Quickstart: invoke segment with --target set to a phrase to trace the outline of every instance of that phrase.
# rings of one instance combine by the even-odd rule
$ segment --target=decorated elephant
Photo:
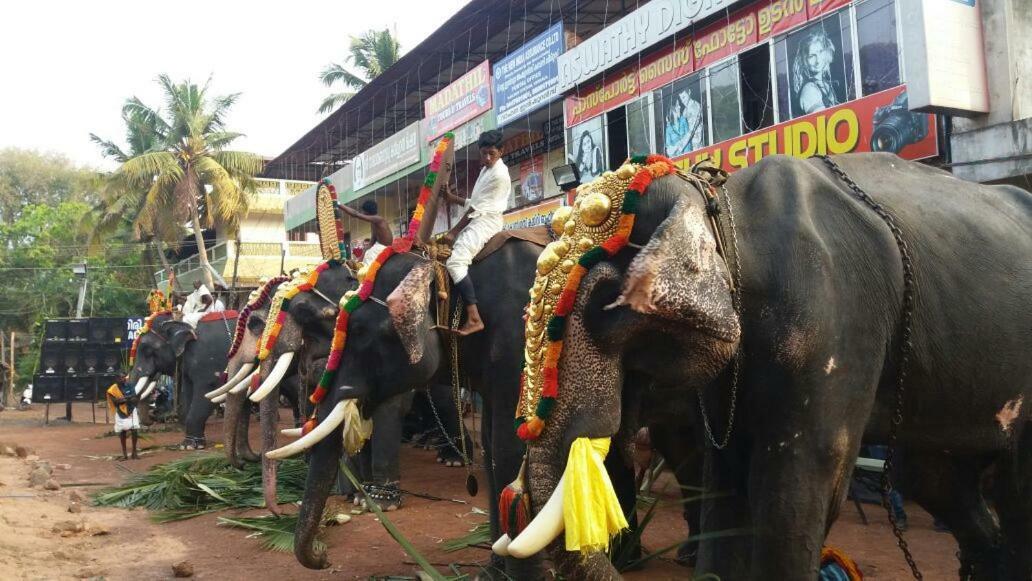
[[[774,155],[729,177],[724,191],[695,176],[678,172],[663,158],[638,159],[580,188],[568,230],[549,250],[579,265],[568,272],[544,268],[534,283],[527,333],[525,386],[520,403],[520,434],[529,442],[528,477],[535,519],[504,549],[520,557],[548,546],[559,571],[566,579],[601,579],[618,577],[593,537],[562,517],[566,506],[612,533],[621,524],[592,513],[574,491],[586,479],[573,469],[597,459],[634,407],[641,423],[657,416],[662,400],[647,407],[627,374],[639,374],[673,388],[668,397],[697,402],[707,445],[706,486],[730,494],[704,503],[701,533],[747,530],[752,533],[702,541],[696,573],[716,573],[721,579],[815,579],[826,535],[838,513],[861,442],[895,445],[905,457],[903,486],[907,494],[948,526],[959,542],[962,577],[980,579],[1029,579],[1032,574],[1032,437],[1027,401],[1032,397],[1032,362],[1026,353],[1032,341],[1032,196],[1018,188],[967,183],[935,169],[887,154],[860,154],[808,161]],[[534,313],[550,305],[546,324],[532,325]],[[979,488],[988,471],[993,473],[991,488]]]
[[[176,403],[178,416],[185,426],[186,433],[183,445],[187,449],[205,448],[205,425],[213,409],[211,402],[203,396],[217,384],[218,376],[225,367],[227,359],[226,355],[236,321],[236,312],[211,313],[194,328],[184,322],[172,320],[171,313],[157,313],[148,317],[132,347],[129,380],[141,395],[146,395],[147,386],[159,374],[176,377],[177,368],[180,373],[180,390]]]

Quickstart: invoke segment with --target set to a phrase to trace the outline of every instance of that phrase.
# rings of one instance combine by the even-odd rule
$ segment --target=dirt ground
[[[332,568],[320,572],[303,569],[290,554],[265,551],[245,531],[217,526],[217,515],[208,515],[181,522],[158,525],[149,521],[145,510],[103,509],[72,501],[72,495],[121,482],[131,473],[192,453],[164,448],[181,440],[181,432],[150,433],[142,441],[143,459],[123,463],[113,460],[119,449],[117,437],[105,436],[111,425],[90,423],[90,405],[76,403],[73,424],[59,419],[44,427],[42,405],[27,411],[0,411],[0,444],[19,445],[33,450],[30,458],[0,457],[0,580],[103,578],[113,580],[172,579],[172,564],[188,560],[197,579],[364,579],[388,576],[414,577],[415,566],[371,514],[355,515],[349,523],[324,530]],[[389,516],[408,539],[447,575],[449,564],[457,564],[463,573],[475,574],[488,559],[488,551],[477,547],[447,554],[441,547],[442,541],[462,535],[485,518],[472,509],[487,509],[486,480],[480,475],[482,493],[473,499],[466,494],[464,468],[445,468],[435,462],[435,453],[403,446],[403,489],[447,499],[434,501],[408,494],[403,508]],[[852,504],[846,505],[827,542],[854,557],[867,579],[907,579],[910,575],[879,506],[864,505],[871,524],[864,526]],[[933,531],[931,516],[909,503],[910,529],[906,536],[926,579],[956,578],[956,545],[950,535]],[[672,479],[665,474],[656,485],[664,504],[643,540],[647,550],[669,546],[686,534]],[[628,579],[690,579],[690,571],[663,557],[649,562],[643,570],[626,575]],[[30,487],[28,479],[37,457],[54,465],[53,478],[63,486],[54,492]],[[210,443],[222,441],[222,419],[212,418],[207,429]],[[81,513],[69,513],[71,505],[81,505]],[[265,511],[228,514],[258,516]],[[103,408],[97,407],[98,421],[103,421]],[[340,504],[340,512],[349,513],[350,506]],[[64,413],[52,408],[51,418]]]

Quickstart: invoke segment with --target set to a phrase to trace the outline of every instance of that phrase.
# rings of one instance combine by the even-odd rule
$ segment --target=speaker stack
[[[43,343],[41,347],[38,370],[33,382],[33,401],[37,403],[60,403],[72,401],[92,401],[103,400],[107,387],[114,383],[122,372],[130,347],[127,318],[99,318],[49,320],[45,322]]]

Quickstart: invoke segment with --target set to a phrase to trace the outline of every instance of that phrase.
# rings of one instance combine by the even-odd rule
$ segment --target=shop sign
[[[357,191],[379,180],[418,162],[420,157],[419,121],[403,129],[360,154],[353,161],[353,189]]]
[[[549,225],[554,211],[562,205],[562,197],[560,196],[545,201],[539,204],[512,211],[503,215],[503,229],[507,230]]]
[[[559,90],[563,92],[610,68],[620,62],[690,27],[696,22],[727,8],[735,0],[653,0],[587,39],[559,57]]]
[[[490,82],[490,64],[486,60],[440,91],[427,99],[424,103],[426,130],[426,140],[430,141],[491,109],[492,105]]]
[[[550,151],[562,147],[564,142],[563,120],[561,116],[557,116],[542,124],[542,131],[532,131],[522,132],[505,141],[502,146],[502,157],[508,166],[525,160],[536,154]]]
[[[933,115],[909,112],[907,105],[905,86],[899,86],[835,107],[811,114],[705,148],[695,151],[674,160],[683,170],[704,159],[710,159],[728,172],[747,167],[768,155],[781,154],[804,158],[816,155],[830,155],[858,152],[883,151],[894,153],[906,159],[921,159],[938,155],[936,123]]]
[[[558,97],[558,71],[557,58],[566,50],[562,22],[560,21],[541,34],[532,39],[493,66],[494,100],[499,126],[503,126],[511,121],[534,111]]]
[[[829,12],[848,5],[849,0],[773,0],[752,5],[712,24],[701,31],[693,38],[677,38],[669,46],[645,58],[640,64],[609,74],[601,81],[579,90],[564,101],[567,128],[622,105],[641,95],[665,86],[682,77],[787,31]]]

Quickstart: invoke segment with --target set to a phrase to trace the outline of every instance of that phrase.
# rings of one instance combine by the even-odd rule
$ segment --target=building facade
[[[344,204],[374,199],[398,234],[413,208],[433,143],[449,130],[456,135],[458,191],[470,191],[479,170],[475,139],[485,129],[502,128],[506,138],[503,153],[513,184],[506,227],[545,224],[552,211],[565,201],[550,173],[559,166],[574,164],[583,182],[617,166],[632,154],[663,153],[685,168],[706,158],[733,172],[775,153],[799,157],[879,150],[946,168],[969,180],[992,181],[1025,179],[1030,161],[1032,93],[1023,88],[1032,61],[1029,12],[1018,0],[651,0],[631,10],[624,2],[595,1],[528,2],[525,11],[514,18],[506,7],[484,0],[474,0],[388,71],[341,108],[270,164],[270,176],[330,175]],[[293,201],[285,215],[288,237],[299,240],[314,233],[314,187]],[[348,219],[345,227],[355,244],[368,237],[368,226]],[[449,215],[442,208],[437,230],[447,227]]]

